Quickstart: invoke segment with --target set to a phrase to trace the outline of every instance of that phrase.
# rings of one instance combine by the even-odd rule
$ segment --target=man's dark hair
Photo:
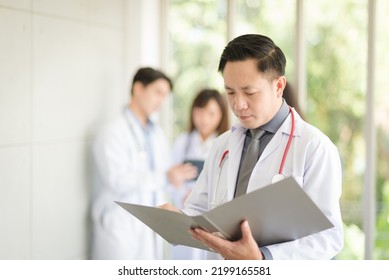
[[[133,89],[134,85],[136,82],[140,82],[145,86],[146,86],[154,82],[159,79],[163,79],[167,81],[169,83],[171,90],[173,89],[173,85],[171,79],[168,77],[162,72],[158,70],[154,69],[150,67],[145,67],[139,69],[134,76],[133,79],[131,90],[131,94],[133,94]]]
[[[246,34],[235,38],[227,44],[221,56],[219,64],[218,71],[223,72],[224,69],[227,62],[242,61],[248,59],[257,59],[257,68],[259,72],[269,75],[270,78],[276,78],[285,74],[286,59],[284,54],[278,46],[269,38],[265,36],[257,34]]]

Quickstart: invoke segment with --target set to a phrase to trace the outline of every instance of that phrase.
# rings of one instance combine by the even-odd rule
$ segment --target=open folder
[[[331,228],[333,225],[311,199],[297,183],[293,177],[289,177],[283,180],[238,197],[211,210],[201,215],[191,216],[158,208],[120,202],[115,202],[118,204],[153,230],[170,243],[210,250],[200,242],[192,239],[188,232],[189,228],[199,227],[213,233],[217,233],[232,241],[240,239],[241,235],[240,225],[243,220],[248,220],[254,238],[260,246],[268,245],[290,241]]]

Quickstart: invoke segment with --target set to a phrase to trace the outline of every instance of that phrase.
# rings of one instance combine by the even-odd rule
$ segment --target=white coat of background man
[[[151,230],[115,203],[115,201],[120,201],[151,206],[155,206],[165,199],[165,188],[169,181],[180,182],[196,177],[197,173],[196,167],[189,165],[179,165],[170,167],[170,153],[167,140],[160,126],[151,120],[150,116],[159,110],[172,89],[172,82],[163,72],[147,67],[138,70],[133,78],[131,93],[131,100],[116,119],[106,125],[96,139],[93,149],[95,172],[92,211],[93,229],[91,255],[91,259],[126,259],[131,260],[162,259],[162,240]]]
[[[312,199],[332,223],[335,227],[295,240],[262,247],[258,246],[251,233],[249,223],[245,221],[241,223],[242,239],[232,242],[221,238],[198,228],[189,230],[193,237],[219,254],[218,258],[229,259],[333,259],[343,247],[343,229],[339,201],[341,194],[342,177],[340,159],[337,149],[330,139],[317,129],[303,120],[294,109],[289,107],[282,97],[286,82],[285,74],[286,59],[280,48],[268,37],[256,34],[248,34],[237,37],[227,44],[220,58],[219,69],[223,76],[228,103],[231,109],[240,122],[231,129],[217,138],[197,182],[182,211],[189,215],[202,214],[223,203],[232,200],[239,185],[240,167],[252,140],[248,132],[259,130],[265,131],[259,143],[259,155],[249,176],[247,187],[247,193],[270,184],[279,177],[279,169],[290,134],[292,142],[286,157],[282,175],[286,177],[293,176],[302,188]],[[166,204],[160,207],[178,211],[173,206]],[[292,114],[295,118],[293,134],[292,132]]]

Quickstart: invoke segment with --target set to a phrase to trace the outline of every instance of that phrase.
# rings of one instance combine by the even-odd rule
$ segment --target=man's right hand
[[[186,164],[179,164],[172,167],[168,170],[167,174],[169,182],[175,187],[178,188],[182,187],[186,180],[187,181],[196,178],[198,174],[197,168],[193,165],[189,163],[184,163]]]

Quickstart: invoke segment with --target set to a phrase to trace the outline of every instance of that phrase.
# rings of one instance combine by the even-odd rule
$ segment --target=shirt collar
[[[273,118],[267,123],[259,127],[261,129],[272,133],[276,133],[289,114],[289,107],[285,101],[284,99],[283,102],[279,110]]]
[[[143,127],[143,126],[137,117],[134,113],[130,108],[126,107],[125,110],[131,118],[135,120],[136,124],[144,131],[149,131],[153,128],[154,124],[154,122],[148,118],[146,127]]]

